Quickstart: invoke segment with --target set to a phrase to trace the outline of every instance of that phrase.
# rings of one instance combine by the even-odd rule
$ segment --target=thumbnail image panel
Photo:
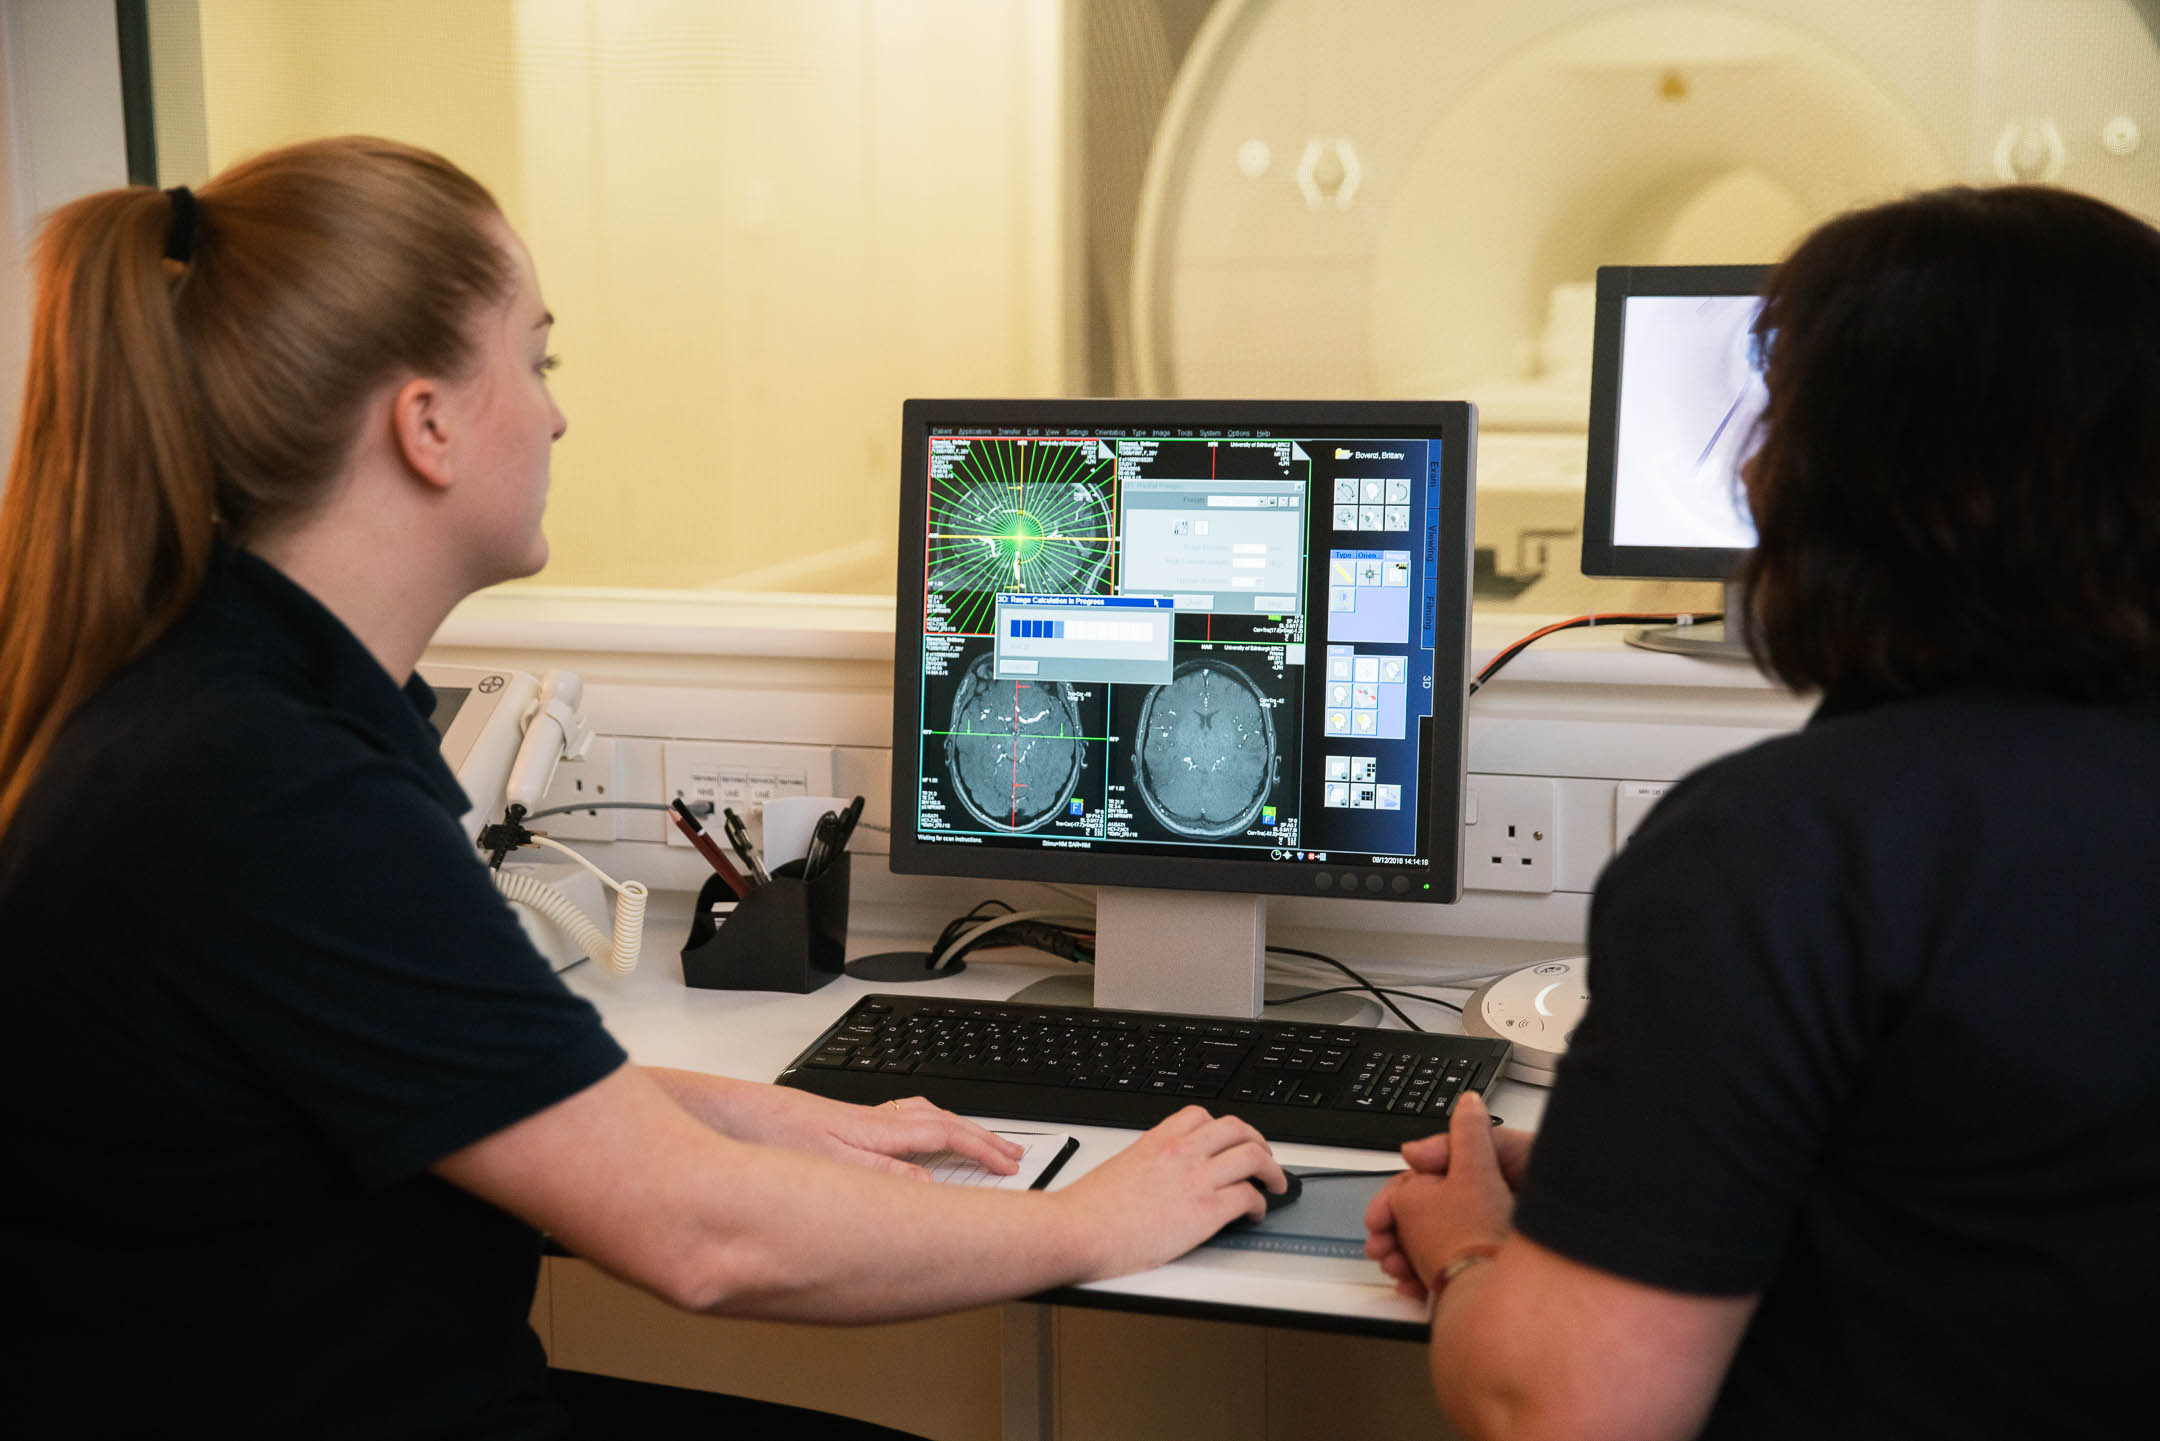
[[[1105,596],[1113,591],[1114,494],[1115,462],[1098,440],[937,438],[932,441],[927,547],[929,630],[981,635],[990,629],[998,592]]]

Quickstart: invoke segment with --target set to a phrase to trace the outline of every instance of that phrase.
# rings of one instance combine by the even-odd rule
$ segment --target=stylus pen
[[[838,854],[840,819],[836,812],[825,811],[815,826],[805,861],[803,875],[806,880],[821,874]]]
[[[725,823],[725,833],[730,844],[749,869],[759,884],[770,882],[770,876],[750,840],[746,826],[739,816],[730,808],[725,808],[723,812]]]
[[[678,798],[671,803],[670,818],[738,899],[747,899],[751,889],[749,884],[716,844],[684,803]]]
[[[844,849],[857,824],[865,806],[865,798],[861,795],[857,795],[839,816],[840,827],[835,843],[835,849]]]

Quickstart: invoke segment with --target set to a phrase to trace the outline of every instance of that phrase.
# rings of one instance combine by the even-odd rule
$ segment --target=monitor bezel
[[[1624,348],[1626,301],[1637,296],[1704,296],[1759,295],[1772,265],[1604,266],[1597,269],[1581,566],[1584,575],[1598,578],[1730,580],[1749,548],[1619,545],[1612,540],[1616,506],[1617,436]]]
[[[1344,877],[1352,877],[1358,898],[1437,903],[1457,902],[1462,894],[1463,817],[1476,431],[1475,406],[1454,401],[1046,400],[917,398],[904,402],[895,632],[890,867],[894,872],[1170,890],[1329,896],[1347,896]],[[1442,439],[1438,601],[1441,614],[1434,641],[1434,677],[1457,676],[1458,685],[1435,688],[1428,770],[1448,783],[1429,786],[1423,798],[1429,842],[1423,867],[1265,860],[1253,861],[1115,854],[1095,851],[1010,849],[920,842],[913,824],[920,790],[912,755],[919,744],[923,628],[926,606],[921,550],[928,505],[928,444],[930,427],[975,424],[1005,426],[1269,429],[1281,433],[1349,435],[1361,429],[1427,432]],[[1408,893],[1396,894],[1388,884],[1396,874],[1412,878]],[[1381,892],[1365,890],[1365,876],[1381,876]],[[1460,625],[1446,624],[1451,599]]]

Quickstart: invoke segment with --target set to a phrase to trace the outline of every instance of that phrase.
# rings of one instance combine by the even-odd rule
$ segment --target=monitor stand
[[[1055,976],[1022,989],[1012,999],[1035,1004],[1098,1005],[1104,1008],[1194,1013],[1250,1019],[1263,1015],[1262,1001],[1318,987],[1264,986],[1266,896],[1101,887],[1097,889],[1096,960],[1092,975]],[[1378,1023],[1379,1009],[1367,998],[1349,994],[1326,996],[1270,1007],[1267,1018],[1326,1024],[1368,1025]]]
[[[1744,604],[1741,587],[1728,580],[1724,585],[1724,618],[1720,620],[1681,625],[1650,627],[1629,631],[1625,637],[1629,643],[1645,649],[1709,659],[1753,664],[1753,658],[1741,637],[1744,633],[1742,622]]]

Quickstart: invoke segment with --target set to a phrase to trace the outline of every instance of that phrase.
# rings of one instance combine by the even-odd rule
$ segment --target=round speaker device
[[[1573,957],[1537,963],[1502,976],[1477,990],[1465,1005],[1462,1024],[1466,1033],[1506,1040],[1511,1043],[1510,1058],[1504,1073],[1509,1079],[1550,1086],[1558,1063],[1588,1005],[1587,958]]]

